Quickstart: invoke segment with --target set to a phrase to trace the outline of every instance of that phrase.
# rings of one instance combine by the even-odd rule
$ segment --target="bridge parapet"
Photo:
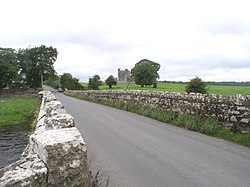
[[[35,131],[30,135],[28,144],[22,155],[20,160],[0,170],[0,186],[18,186],[22,187],[29,186],[71,186],[83,186],[88,182],[89,172],[87,160],[87,151],[85,143],[79,131],[75,126],[73,117],[67,113],[63,106],[50,91],[44,91],[39,93],[42,97],[40,110],[37,121]]]

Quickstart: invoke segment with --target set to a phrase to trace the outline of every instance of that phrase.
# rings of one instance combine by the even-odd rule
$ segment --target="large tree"
[[[131,76],[134,80],[136,84],[141,85],[141,87],[148,85],[156,84],[157,80],[159,77],[158,71],[160,68],[160,64],[154,62],[146,59],[144,59],[135,64],[135,66],[131,71]]]
[[[55,71],[53,66],[55,61],[56,61],[58,53],[56,48],[51,47],[53,46],[47,47],[45,45],[41,45],[40,47],[29,48],[25,49],[20,49],[18,53],[18,59],[20,64],[21,74],[23,74],[26,80],[26,84],[31,87],[37,88],[37,87],[41,86],[41,83],[42,79],[46,80],[51,76],[55,75]]]
[[[50,86],[56,89],[60,87],[60,78],[56,73],[54,76],[50,76],[45,82],[45,84]]]
[[[98,90],[99,86],[102,85],[102,82],[99,75],[94,75],[93,77],[89,78],[88,88],[89,86],[89,88],[94,90]]]
[[[0,90],[1,90],[6,87],[10,87],[14,85],[17,82],[18,78],[18,69],[19,71],[17,60],[16,52],[14,49],[8,48],[0,48]]]
[[[62,88],[64,89],[66,88],[70,90],[78,90],[82,89],[82,85],[79,83],[79,79],[78,79],[74,77],[69,73],[62,73],[64,74],[60,76],[60,83]]]

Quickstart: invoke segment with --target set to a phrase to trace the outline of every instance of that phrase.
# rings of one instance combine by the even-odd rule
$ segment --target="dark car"
[[[63,88],[58,88],[58,92],[63,92],[64,91]]]

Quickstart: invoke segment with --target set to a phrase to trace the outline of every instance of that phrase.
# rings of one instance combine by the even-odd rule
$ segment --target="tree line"
[[[55,88],[59,87],[63,89],[77,90],[90,89],[94,90],[98,90],[101,85],[105,84],[110,88],[115,85],[117,84],[117,79],[112,75],[108,76],[106,80],[103,82],[100,77],[99,75],[95,75],[89,78],[88,85],[88,87],[84,87],[80,82],[79,84],[79,79],[75,78],[69,73],[64,73],[63,75],[59,76],[51,76],[46,82],[46,84],[51,86]],[[131,71],[131,75],[130,82],[135,82],[135,84],[139,85],[142,87],[153,85],[154,88],[157,88],[157,83],[160,77],[158,73],[158,72],[160,68],[160,64],[147,59],[143,59],[136,63],[134,67]],[[186,90],[186,92],[191,93],[189,92],[202,93],[204,94],[208,92],[206,88],[207,84],[200,79],[199,77],[194,77],[196,78],[191,79],[189,83],[187,83]]]
[[[6,88],[10,89],[31,88],[38,88],[42,86],[44,80],[46,84],[56,88],[60,88],[64,89],[77,90],[85,89],[78,79],[74,77],[69,73],[63,73],[62,75],[58,75],[54,69],[54,62],[56,61],[58,53],[57,49],[52,47],[53,46],[48,47],[44,45],[39,46],[41,47],[36,47],[16,50],[11,48],[0,48],[0,90]],[[160,68],[160,64],[147,59],[143,59],[136,63],[134,67],[131,71],[131,78],[130,82],[134,82],[142,87],[153,85],[154,88],[157,88],[157,83],[160,77],[158,73]],[[186,90],[188,93],[191,92],[207,93],[206,90],[206,84],[198,77],[196,77],[187,84]],[[95,75],[89,78],[88,89],[97,90],[103,83],[101,80],[99,75]],[[110,88],[118,83],[116,79],[112,74],[105,80],[105,84]]]
[[[16,50],[11,48],[0,48],[0,91],[4,89],[17,89],[36,88],[42,87],[43,82],[55,88],[61,87],[71,89],[81,89],[83,88],[78,79],[74,77],[69,73],[63,73],[63,75],[57,75],[57,74],[54,68],[54,63],[57,59],[58,53],[57,49],[52,47],[53,46],[48,47],[44,45],[40,45],[42,46],[30,48],[30,47],[23,49]]]
[[[16,50],[11,48],[0,48],[0,90],[7,88],[11,89],[30,88],[36,88],[41,87],[43,80],[47,80],[50,76],[52,76],[56,73],[54,69],[53,65],[57,58],[58,53],[56,48],[51,47],[46,47],[44,44],[39,47],[30,48]]]

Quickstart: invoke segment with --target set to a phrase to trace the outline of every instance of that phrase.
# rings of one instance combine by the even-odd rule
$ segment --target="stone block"
[[[20,160],[12,164],[7,167],[0,170],[0,186],[5,187],[47,187],[47,173],[48,171],[44,163],[35,155],[30,155],[30,157],[23,159]]]
[[[74,127],[70,128],[52,130],[48,130],[41,133],[32,135],[32,143],[33,151],[39,155],[41,159],[46,165],[48,169],[48,182],[49,186],[76,186],[84,183],[84,180],[86,180],[86,176],[84,176],[88,173],[87,158],[87,152],[85,144],[79,131]]]
[[[250,119],[248,118],[244,118],[239,121],[243,123],[249,124]]]
[[[237,122],[238,121],[236,117],[235,116],[231,116],[230,119],[231,122]]]
[[[64,108],[64,107],[61,102],[57,100],[52,100],[54,101],[46,102],[45,105],[45,111],[47,107],[48,108],[51,110],[61,109]]]
[[[45,125],[46,128],[49,129],[58,129],[63,128],[74,127],[75,125],[74,120],[72,116],[66,113],[59,113],[59,114],[48,117],[46,117],[44,121]]]

